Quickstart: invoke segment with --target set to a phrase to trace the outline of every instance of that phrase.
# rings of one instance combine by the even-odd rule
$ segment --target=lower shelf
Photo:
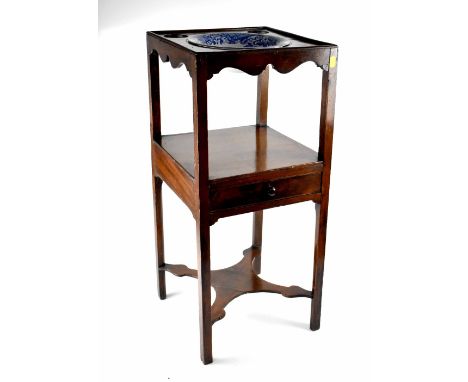
[[[211,309],[211,319],[213,323],[221,319],[225,316],[225,308],[233,299],[247,293],[267,292],[280,294],[287,298],[302,297],[312,298],[314,293],[297,286],[291,286],[287,287],[271,283],[260,278],[252,269],[252,264],[260,252],[254,247],[245,250],[243,259],[238,263],[228,268],[217,270],[211,272],[211,284],[216,292],[216,298]],[[197,278],[197,271],[180,264],[176,265],[166,264],[159,269],[168,271],[178,277],[187,276]]]

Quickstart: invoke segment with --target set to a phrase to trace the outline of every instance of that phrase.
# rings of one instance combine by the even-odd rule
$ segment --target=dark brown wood
[[[200,353],[201,359],[204,365],[213,362],[212,353],[211,298],[211,291],[210,248],[209,192],[208,141],[207,104],[207,88],[206,61],[201,58],[197,60],[197,70],[192,80],[193,88],[193,93],[194,151],[195,196],[195,204],[198,256],[197,254],[199,296]]]
[[[283,198],[286,198],[298,195],[320,193],[322,176],[321,172],[293,177],[282,178],[256,183],[250,183],[245,185],[229,187],[212,187],[210,190],[210,211],[217,210],[245,206],[243,205],[255,204],[267,201],[272,201]]]
[[[337,46],[267,27],[214,29],[147,32],[150,94],[152,164],[159,296],[163,299],[166,295],[164,274],[167,270],[178,276],[189,276],[198,278],[199,302],[200,352],[203,363],[212,363],[212,323],[224,317],[226,305],[233,299],[245,293],[262,292],[279,293],[287,297],[312,297],[310,328],[316,331],[320,325],[320,319],[330,179],[336,76]],[[260,278],[262,242],[263,210],[270,208],[307,201],[316,202],[316,238],[314,258],[313,292],[297,287],[285,287],[270,283]],[[316,152],[267,126],[269,64],[280,73],[287,73],[306,61],[315,62],[323,71],[319,148]],[[207,106],[207,80],[226,67],[234,67],[252,75],[258,75],[257,90],[257,116],[255,125],[208,131]],[[197,271],[184,266],[166,264],[164,258],[163,221],[161,185],[163,180],[190,209],[196,221],[197,239]],[[193,100],[193,133],[161,135],[160,91],[159,86],[159,58],[175,67],[185,65],[192,78]],[[224,270],[210,271],[210,226],[220,218],[254,212],[251,248],[245,249],[243,261]],[[290,39],[291,44],[282,48],[236,49],[227,50],[199,47],[188,43],[187,38],[190,34],[216,31],[254,31]],[[216,300],[211,307],[211,285],[216,289]]]
[[[257,127],[267,127],[268,95],[269,73],[269,67],[267,66],[263,72],[258,76],[257,83],[257,98],[256,121]],[[253,212],[252,246],[259,254],[253,258],[252,269],[257,274],[261,274],[261,252],[263,233],[263,210]],[[265,171],[267,137],[264,137],[265,133],[265,130],[256,128],[256,135],[257,171]]]
[[[253,270],[258,276],[261,272],[261,256],[263,233],[263,210],[253,212],[253,217],[252,240],[252,244],[251,248],[258,250],[258,256],[254,257],[252,265]]]
[[[306,163],[284,167],[258,172],[248,174],[244,174],[227,178],[213,179],[209,181],[211,187],[216,187],[221,188],[231,186],[241,186],[262,181],[278,179],[286,177],[304,175],[314,173],[321,173],[323,168],[322,162],[313,162],[309,163]],[[265,128],[259,128],[260,131]]]
[[[313,288],[314,298],[311,305],[311,313],[310,326],[311,330],[316,330],[320,329],[321,307],[323,280],[327,226],[329,195],[331,165],[334,123],[334,112],[336,93],[337,53],[337,49],[335,48],[330,50],[330,62],[334,63],[333,68],[331,64],[329,70],[323,72],[322,83],[322,97],[320,127],[319,159],[323,161],[322,190],[321,189],[322,198],[320,204],[316,204],[316,230],[314,256],[314,265]]]
[[[173,68],[178,68],[185,65],[191,77],[193,77],[196,67],[196,58],[193,53],[185,49],[176,49],[175,44],[171,40],[173,39],[164,38],[165,35],[158,36],[151,32],[147,32],[147,42],[148,52],[158,55],[163,62],[169,62]]]
[[[255,257],[259,256],[259,252],[258,248],[249,248],[244,251],[244,256],[242,260],[236,264],[225,269],[217,270],[211,272],[212,287],[216,290],[216,298],[211,309],[211,321],[213,323],[221,319],[225,316],[225,307],[235,298],[247,293],[267,292],[280,294],[287,298],[302,297],[312,298],[312,292],[297,286],[291,286],[287,287],[271,283],[262,279],[253,271],[252,267]],[[179,277],[186,276],[197,278],[197,272],[181,264],[174,265],[170,264],[166,264],[159,269],[171,272],[171,273]]]
[[[315,62],[318,66],[323,67],[329,48],[321,47],[310,50],[305,50],[301,48],[289,51],[284,51],[280,50],[280,53],[276,55],[267,55],[263,52],[259,50],[249,52],[249,60],[245,60],[241,53],[228,51],[215,60],[209,60],[210,67],[209,71],[211,76],[218,73],[223,69],[227,67],[235,68],[245,72],[251,75],[257,75],[261,73],[267,65],[271,64],[274,69],[281,73],[287,73],[293,70],[305,62],[310,61]]]
[[[321,192],[317,193],[309,194],[304,194],[282,198],[275,199],[270,201],[260,202],[253,204],[246,204],[241,206],[216,210],[210,212],[210,219],[212,225],[221,218],[238,215],[240,214],[258,211],[259,210],[263,210],[307,201],[320,202],[321,198]]]
[[[211,215],[210,221],[214,222],[219,218],[247,212],[251,212],[306,200],[318,200],[316,193],[320,193],[320,176],[323,165],[317,159],[319,154],[269,127],[244,126],[236,128],[213,130],[209,132],[210,145],[209,150],[210,174],[209,185],[209,208]],[[162,136],[162,149],[168,153],[155,156],[161,160],[154,161],[158,166],[158,174],[165,166],[169,168],[162,177],[190,207],[190,180],[194,169],[191,145],[193,133]],[[270,186],[277,189],[274,195],[268,194]],[[296,182],[296,177],[301,177],[302,183]],[[185,183],[184,188],[174,182]],[[283,178],[290,178],[289,182],[284,182]],[[180,173],[185,170],[185,177]]]
[[[152,140],[159,143],[161,142],[161,126],[160,103],[159,69],[158,55],[148,49],[148,69],[150,101],[150,129]]]
[[[210,192],[209,205],[212,223],[220,218],[242,213],[256,211],[305,200],[317,200],[317,194],[321,191],[319,178],[323,167],[316,152],[268,127],[258,127],[254,125],[241,127],[209,131],[209,155],[210,169],[209,188]],[[193,153],[193,133],[162,136],[162,148],[168,155],[160,154],[161,164],[157,159],[158,168],[170,167],[163,178],[189,206],[190,179],[193,175],[194,161],[191,157]],[[295,186],[294,178],[302,176],[303,181],[311,182]],[[272,197],[267,193],[270,185],[279,189]],[[178,186],[172,176],[176,173],[175,179],[186,184],[185,188]],[[291,184],[289,189],[282,179],[291,177]],[[299,193],[309,196],[297,199]],[[183,189],[187,190],[186,195],[182,193]],[[179,173],[185,170],[185,176]],[[171,160],[176,163],[168,164]],[[252,206],[255,202],[259,206]]]
[[[262,73],[258,76],[257,83],[257,98],[256,121],[256,125],[261,127],[267,126],[268,97],[269,75],[269,67],[267,66]]]
[[[158,295],[161,300],[164,300],[166,297],[166,292],[165,273],[161,272],[160,268],[164,263],[164,247],[163,224],[162,190],[161,188],[162,182],[160,178],[153,176],[154,209],[156,233],[155,237],[156,241],[157,274]]]
[[[172,158],[168,152],[161,148],[161,146],[155,142],[153,142],[152,159],[153,157],[153,172],[165,182],[179,197],[195,215],[194,186],[194,179],[185,169],[181,167],[179,163]]]
[[[159,269],[164,263],[164,246],[163,223],[162,196],[161,180],[155,172],[154,158],[152,155],[152,174],[153,194],[154,212],[155,236],[156,257],[157,271],[157,287],[159,298],[163,300],[166,298],[166,292],[165,273]],[[151,147],[154,142],[161,143],[161,128],[160,105],[159,67],[158,56],[148,49],[148,68],[149,90],[150,114]]]
[[[243,179],[247,183],[269,179],[277,177],[277,173],[285,170],[287,175],[292,171],[305,166],[309,168],[321,168],[322,164],[318,160],[318,154],[313,150],[301,144],[269,127],[258,128],[263,132],[258,135],[256,125],[213,130],[209,130],[209,151],[210,183],[233,183]],[[193,134],[188,132],[183,134],[167,135],[162,137],[162,147],[186,170],[188,174],[194,177],[193,148]],[[259,163],[259,158],[264,158],[264,163]],[[260,149],[263,153],[259,154]]]
[[[174,68],[179,67],[184,64],[193,78],[196,68],[195,57],[204,56],[207,64],[207,80],[227,67],[233,67],[252,75],[259,75],[270,63],[273,68],[281,73],[288,73],[306,61],[312,61],[325,70],[328,68],[328,60],[329,50],[336,45],[307,38],[269,27],[262,26],[260,27],[201,29],[165,31],[158,31],[146,32],[150,48],[158,52],[164,62],[169,61]],[[206,48],[190,44],[187,40],[188,35],[216,31],[255,31],[288,38],[292,42],[287,46],[279,49],[275,48],[270,48],[250,50],[242,49],[232,49],[226,50]]]

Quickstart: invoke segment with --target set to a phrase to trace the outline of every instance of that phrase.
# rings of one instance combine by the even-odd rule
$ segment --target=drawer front
[[[212,186],[210,189],[210,196],[211,210],[216,210],[236,207],[290,197],[300,195],[318,193],[321,191],[321,173],[310,174],[261,182],[229,187],[220,187]]]

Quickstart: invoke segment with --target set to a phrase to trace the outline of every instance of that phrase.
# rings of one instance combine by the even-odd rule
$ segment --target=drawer
[[[321,173],[315,173],[304,175],[277,179],[266,181],[234,186],[224,186],[222,187],[215,185],[210,186],[210,210],[217,210],[264,202],[300,195],[318,193],[321,191]]]

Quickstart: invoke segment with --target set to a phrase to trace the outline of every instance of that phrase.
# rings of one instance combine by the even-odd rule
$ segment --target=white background
[[[96,42],[97,7],[56,2],[22,3],[0,9],[3,59],[0,74],[0,191],[0,377],[1,381],[164,381],[264,379],[269,380],[366,381],[467,380],[467,295],[466,193],[467,86],[464,14],[456,2],[372,2],[248,1],[103,1],[100,5],[100,32]],[[199,360],[198,337],[197,284],[193,279],[167,276],[168,300],[158,301],[156,290],[149,143],[145,30],[250,25],[267,25],[338,44],[340,48],[329,224],[321,330],[309,332],[310,301],[265,294],[242,296],[227,307],[226,318],[213,326],[214,364],[204,367]],[[263,277],[279,283],[311,287],[314,211],[311,202],[265,211]],[[271,126],[314,148],[317,142],[320,70],[309,62],[287,75],[271,74],[269,116]],[[255,115],[255,77],[225,70],[208,82],[210,129],[253,123]],[[195,225],[189,212],[171,191],[164,187],[166,261],[195,266]],[[191,124],[190,79],[185,69],[161,65],[163,132],[189,131]],[[220,220],[212,229],[212,266],[219,269],[238,260],[250,241],[251,215]]]

